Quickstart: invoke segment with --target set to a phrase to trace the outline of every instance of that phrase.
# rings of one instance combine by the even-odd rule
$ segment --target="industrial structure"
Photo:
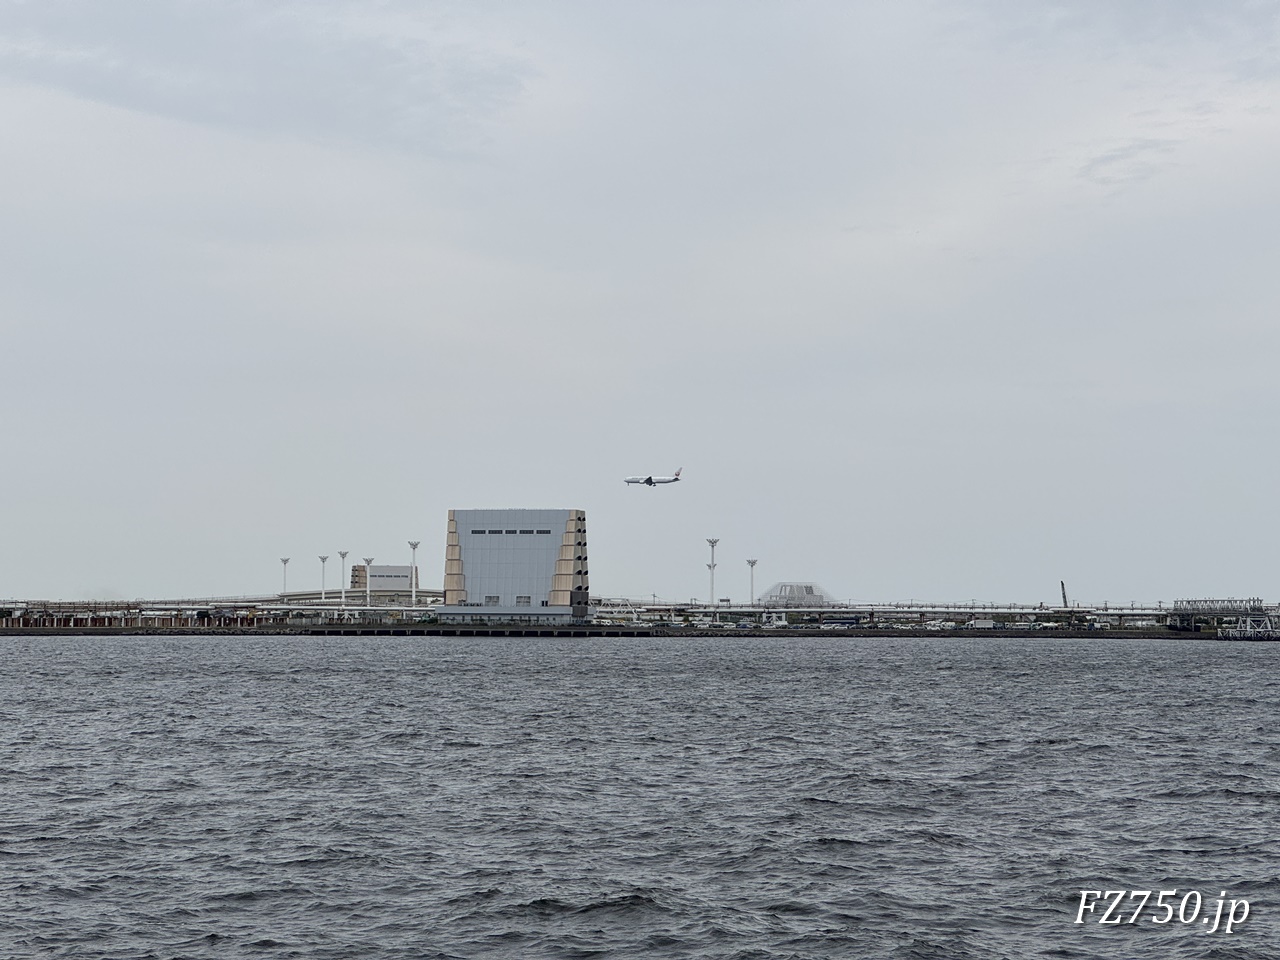
[[[1167,623],[1171,629],[1196,632],[1216,628],[1219,638],[1233,640],[1280,640],[1280,606],[1267,604],[1261,598],[1233,599],[1188,599],[1175,601]]]
[[[570,509],[475,509],[449,511],[445,560],[444,603],[434,609],[441,622],[467,623],[502,622],[531,623],[584,622],[591,618],[585,511]]]

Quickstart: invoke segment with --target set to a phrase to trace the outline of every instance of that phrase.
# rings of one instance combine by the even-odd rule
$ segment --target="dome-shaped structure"
[[[815,583],[797,582],[780,582],[774,584],[757,598],[757,603],[764,605],[787,606],[825,606],[835,603],[835,599],[821,587]]]

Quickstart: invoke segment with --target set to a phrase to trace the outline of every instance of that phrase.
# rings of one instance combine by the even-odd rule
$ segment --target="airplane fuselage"
[[[637,484],[646,485],[652,487],[658,485],[679,482],[682,468],[672,476],[667,477],[643,476],[628,477],[624,478],[624,482],[628,484]]]

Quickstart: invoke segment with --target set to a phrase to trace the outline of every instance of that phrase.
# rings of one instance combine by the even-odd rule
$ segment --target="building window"
[[[484,606],[496,606],[500,604],[500,596],[485,595]]]
[[[516,606],[531,606],[531,596],[518,595],[516,598]]]
[[[539,529],[535,532],[538,534],[550,534],[553,532],[549,529]]]
[[[490,534],[502,534],[504,530],[500,529],[491,529],[487,531]]]
[[[486,530],[482,529],[475,529],[471,530],[471,535],[482,535],[486,534]]]
[[[518,532],[522,535],[530,535],[534,534],[534,529],[522,529]]]
[[[515,529],[508,529],[504,531],[507,534],[517,534],[517,530]]]

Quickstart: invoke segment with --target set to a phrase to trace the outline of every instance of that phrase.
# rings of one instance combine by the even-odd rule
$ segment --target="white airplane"
[[[676,470],[673,476],[667,477],[656,477],[652,476],[644,477],[637,476],[625,478],[625,483],[630,484],[643,484],[651,487],[661,484],[675,483],[679,481],[682,468]]]

